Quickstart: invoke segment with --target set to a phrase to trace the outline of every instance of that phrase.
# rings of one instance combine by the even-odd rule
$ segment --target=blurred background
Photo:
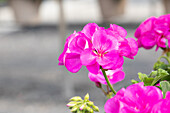
[[[74,30],[79,31],[88,23],[96,23],[100,26],[107,27],[111,24],[117,24],[125,28],[128,33],[128,37],[134,37],[135,30],[143,20],[151,16],[159,16],[163,14],[170,13],[170,0],[0,0],[0,112],[5,113],[68,113],[69,109],[65,106],[69,98],[77,95],[83,97],[86,93],[90,93],[90,98],[94,103],[100,107],[100,113],[104,112],[103,107],[105,100],[104,94],[98,89],[95,86],[88,78],[88,71],[83,67],[78,73],[74,74],[67,71],[65,67],[58,66],[58,58],[62,51],[65,40]],[[135,60],[130,60],[125,58],[124,69],[126,76],[125,80],[119,83],[114,85],[115,89],[118,90],[122,87],[131,84],[130,79],[137,79],[137,73],[142,72],[148,74],[152,69],[153,64],[161,53],[161,49],[156,52],[154,47],[152,50],[148,50],[140,49],[138,54],[135,58]]]

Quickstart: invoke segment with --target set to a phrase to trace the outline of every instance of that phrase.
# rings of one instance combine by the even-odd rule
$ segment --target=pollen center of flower
[[[104,57],[104,55],[108,52],[105,52],[101,50],[93,50],[94,53],[99,57]]]

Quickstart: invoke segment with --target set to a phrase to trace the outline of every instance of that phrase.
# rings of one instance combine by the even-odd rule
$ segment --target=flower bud
[[[73,97],[69,100],[72,101],[82,101],[82,98],[78,96],[74,96],[76,97]]]
[[[76,105],[78,103],[74,102],[70,102],[65,106],[70,107],[72,107]]]
[[[87,93],[84,98],[85,101],[89,100],[89,94]]]
[[[78,109],[83,110],[85,108],[85,104],[81,105],[82,106]]]
[[[97,88],[101,88],[102,86],[100,82],[95,82],[95,84]]]
[[[79,106],[74,106],[71,110],[71,112],[73,112],[77,111],[78,107]]]
[[[93,109],[87,106],[86,109],[88,112],[93,113]]]
[[[94,111],[99,112],[99,108],[97,106],[93,105],[92,107]]]
[[[95,104],[91,101],[90,101],[88,102],[87,103],[88,106],[93,106]]]

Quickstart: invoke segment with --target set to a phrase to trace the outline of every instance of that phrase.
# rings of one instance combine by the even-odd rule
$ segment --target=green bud
[[[95,104],[91,101],[90,101],[88,102],[87,103],[88,106],[93,106]]]
[[[72,107],[76,105],[78,103],[74,102],[69,102],[67,105],[67,107]]]
[[[74,106],[71,110],[71,112],[73,112],[77,111],[78,107],[79,106]]]
[[[93,113],[93,109],[87,106],[86,108],[85,108],[88,112]]]
[[[83,111],[79,110],[78,109],[77,113],[85,113]]]
[[[76,97],[73,97],[69,100],[72,101],[82,101],[82,98],[78,96],[74,96]]]
[[[94,111],[99,112],[99,108],[97,106],[93,105],[92,107]]]
[[[84,109],[86,105],[84,104],[82,105],[81,105],[79,109],[82,110]]]
[[[84,98],[85,101],[89,100],[89,94],[87,93]]]

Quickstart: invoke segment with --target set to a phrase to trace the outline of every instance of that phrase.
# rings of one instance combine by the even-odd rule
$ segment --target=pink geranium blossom
[[[137,42],[132,38],[125,38],[127,34],[126,30],[123,28],[117,25],[113,24],[110,25],[110,28],[106,29],[102,27],[99,27],[97,24],[93,23],[88,23],[83,29],[83,30],[77,33],[75,32],[68,37],[65,44],[63,53],[59,56],[58,61],[59,59],[59,65],[64,65],[69,71],[74,73],[75,72],[79,71],[82,66],[82,65],[86,66],[89,71],[90,72],[97,75],[101,67],[105,69],[114,70],[123,66],[124,60],[123,56],[133,59],[136,54],[137,54],[138,50]]]
[[[122,68],[119,68],[115,70],[110,70],[106,71],[106,74],[111,84],[114,84],[118,82],[123,80],[125,76],[125,73],[121,70],[124,68],[120,67]],[[98,74],[94,74],[89,72],[89,74],[88,75],[90,80],[96,83],[99,83],[97,82],[107,85],[107,83],[101,70],[100,70]]]
[[[165,99],[161,99],[157,104],[155,104],[151,112],[152,113],[170,113],[170,92],[169,90],[166,94],[166,98]]]
[[[156,45],[157,46],[156,51],[159,47],[164,48],[166,48],[168,45],[170,48],[170,14],[166,14],[168,15],[164,15],[157,18],[155,17],[151,17],[146,20],[136,29],[135,36],[138,40],[138,46],[140,47],[144,47],[146,49],[150,49]],[[168,44],[166,43],[167,41],[168,43]]]
[[[106,113],[151,113],[152,108],[155,104],[156,103],[160,100],[161,100],[163,96],[161,90],[158,88],[154,86],[144,86],[144,84],[142,83],[137,83],[139,84],[134,84],[129,86],[125,89],[126,88],[122,88],[115,96],[108,100],[107,101],[104,107]]]
[[[100,65],[101,66],[105,68],[106,65],[107,67],[107,69],[118,68],[113,66],[116,64],[119,57],[118,49],[119,45],[118,40],[111,36],[112,35],[106,35],[108,34],[104,31],[106,30],[99,30],[95,32],[93,36],[92,43],[93,47],[91,49],[87,49],[83,51],[80,58],[82,62],[83,65],[87,66],[87,69],[90,68],[89,71],[97,74],[99,70]]]

